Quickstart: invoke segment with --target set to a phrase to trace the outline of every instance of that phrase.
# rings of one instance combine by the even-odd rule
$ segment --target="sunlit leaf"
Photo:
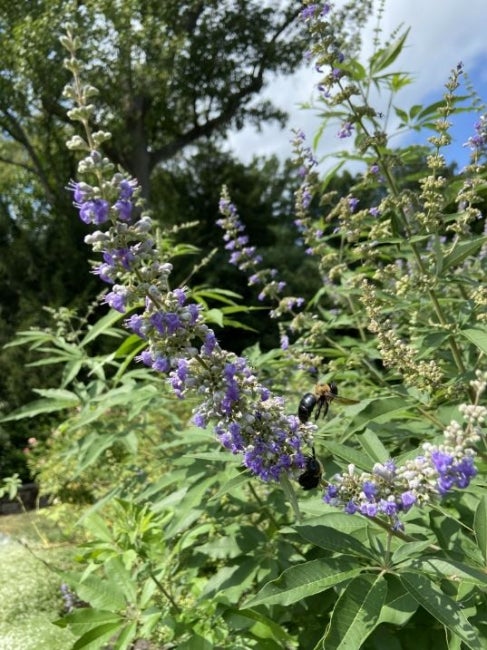
[[[332,614],[330,624],[323,642],[323,647],[327,650],[360,650],[363,646],[364,641],[379,623],[379,618],[387,593],[387,584],[383,576],[370,576],[364,575],[355,578],[349,583],[338,599]]]
[[[359,574],[362,569],[349,558],[330,558],[313,560],[288,569],[282,573],[280,577],[264,586],[258,594],[245,603],[245,607],[254,607],[260,604],[276,604],[287,605],[335,586]]]
[[[485,648],[479,636],[479,632],[465,617],[461,605],[444,593],[437,584],[437,580],[431,580],[422,575],[410,572],[403,572],[400,576],[401,581],[410,594],[416,599],[418,603],[436,619],[462,640],[472,650],[481,650]]]

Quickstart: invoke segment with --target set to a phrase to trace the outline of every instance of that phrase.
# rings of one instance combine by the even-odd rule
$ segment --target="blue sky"
[[[387,0],[382,32],[387,35],[400,25],[411,28],[406,47],[394,69],[410,72],[414,79],[413,84],[402,91],[398,102],[402,109],[417,104],[426,105],[441,98],[451,69],[461,61],[477,93],[487,104],[487,0],[469,0],[461,7],[457,0]],[[229,135],[228,146],[247,162],[254,155],[268,155],[275,154],[283,158],[291,156],[291,127],[303,128],[310,141],[320,122],[313,111],[300,109],[300,104],[309,101],[312,96],[314,83],[318,81],[316,73],[307,67],[290,77],[274,79],[265,92],[276,104],[290,113],[289,126],[284,130],[271,126],[265,126],[261,134],[251,128]],[[452,133],[456,142],[445,152],[450,161],[455,159],[462,168],[468,161],[469,150],[462,146],[473,132],[473,125],[479,117],[473,113],[466,113],[456,117]],[[343,147],[343,141],[336,139],[336,133],[330,132],[323,139],[318,152],[320,156]],[[429,133],[421,134],[415,133],[406,139],[395,143],[418,142],[425,143]],[[372,26],[369,38],[366,32],[365,38],[364,57],[369,53],[367,45],[372,41]]]

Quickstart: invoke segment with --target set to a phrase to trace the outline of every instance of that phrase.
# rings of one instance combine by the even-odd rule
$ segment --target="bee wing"
[[[357,404],[361,401],[360,400],[352,399],[339,396],[335,396],[334,398],[335,400],[344,404],[350,405],[353,404]]]

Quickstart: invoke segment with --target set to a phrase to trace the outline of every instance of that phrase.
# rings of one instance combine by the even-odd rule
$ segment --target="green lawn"
[[[68,630],[61,629],[51,623],[60,616],[62,605],[59,587],[62,580],[58,571],[66,568],[74,549],[61,542],[58,530],[43,514],[27,513],[0,517],[0,650],[69,650],[75,639]],[[43,538],[42,542],[32,524],[36,525]]]

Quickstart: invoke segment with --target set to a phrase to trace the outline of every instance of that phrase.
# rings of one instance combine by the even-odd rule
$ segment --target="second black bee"
[[[314,448],[312,448],[312,455],[306,455],[306,465],[305,470],[298,478],[298,482],[304,490],[309,490],[318,487],[322,479],[323,469],[321,463],[316,457]]]

